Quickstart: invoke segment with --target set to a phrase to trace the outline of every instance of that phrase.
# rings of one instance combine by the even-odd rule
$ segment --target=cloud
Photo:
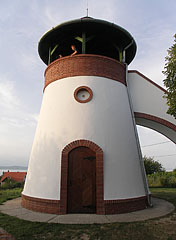
[[[24,71],[28,72],[29,75],[30,73],[31,72],[32,72],[38,69],[40,65],[40,61],[38,56],[37,53],[37,49],[36,52],[28,50],[25,50],[27,51],[21,53],[20,55],[19,64],[20,66],[19,67]]]
[[[15,94],[14,82],[8,80],[6,76],[0,76],[0,104],[1,108],[9,109],[13,109],[19,106],[19,100]]]
[[[15,84],[15,83],[6,76],[1,75],[0,78],[0,132],[1,136],[0,147],[1,151],[3,150],[2,146],[4,145],[3,141],[9,144],[7,145],[16,144],[19,142],[18,136],[24,132],[24,131],[30,135],[28,136],[32,135],[30,133],[31,130],[33,131],[36,126],[37,119],[37,115],[26,111],[25,107],[22,103],[22,101],[19,97],[16,91]],[[21,140],[25,141],[24,138]],[[29,128],[30,130],[29,132],[28,132]],[[8,156],[8,151],[7,154]]]
[[[173,34],[173,30],[172,27],[168,28],[164,25],[159,24],[157,28],[157,23],[152,23],[139,32],[138,31],[137,42],[137,48],[138,46],[137,54],[134,60],[130,65],[130,69],[135,69],[141,72],[152,80],[159,84],[159,85],[164,86],[163,82],[164,76],[162,72],[164,69],[165,62],[165,58],[167,54],[167,49],[172,45],[173,37],[172,39]]]

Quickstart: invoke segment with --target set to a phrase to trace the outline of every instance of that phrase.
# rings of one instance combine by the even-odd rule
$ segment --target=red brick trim
[[[176,125],[175,125],[172,123],[168,121],[161,118],[157,117],[153,115],[151,115],[144,113],[138,112],[134,112],[135,118],[141,118],[156,122],[157,123],[158,123],[167,127],[175,131],[176,131]],[[173,141],[172,138],[171,140]],[[167,135],[166,137],[168,137]]]
[[[60,213],[62,214],[66,214],[67,212],[67,188],[68,168],[68,158],[69,152],[75,148],[82,146],[90,148],[90,149],[96,153],[96,213],[99,214],[105,214],[104,207],[104,191],[103,162],[103,152],[101,148],[99,146],[92,142],[88,140],[77,140],[73,142],[72,142],[65,147],[62,152],[61,169],[61,184],[60,205]]]
[[[134,113],[136,118],[142,118],[156,122],[167,127],[172,129],[172,130],[176,131],[176,125],[175,125],[172,123],[168,121],[161,118],[157,117],[153,115],[151,115],[144,113],[136,112]]]
[[[165,93],[167,93],[167,90],[166,90],[159,85],[154,82],[150,79],[148,78],[144,75],[138,71],[136,70],[129,70],[128,73],[136,73],[137,74],[152,84],[161,90]]]
[[[54,214],[60,214],[60,200],[54,200],[38,198],[26,196],[27,195],[22,194],[22,200],[21,204],[23,207],[28,209],[31,210],[39,212]]]
[[[147,206],[147,199],[146,195],[141,197],[128,199],[116,200],[105,200],[101,201],[101,204],[99,209],[97,209],[97,214],[117,214],[124,213],[141,210],[146,208]],[[60,200],[56,200],[44,199],[26,196],[27,195],[22,194],[22,200],[21,205],[25,208],[35,211],[40,212],[54,214],[65,214],[61,208],[61,201]],[[100,204],[100,201],[99,203],[96,204]]]
[[[58,59],[53,62],[46,68],[45,75],[45,84],[44,89],[51,83],[57,80],[62,79],[67,77],[80,76],[98,76],[108,78],[122,83],[126,86],[125,74],[126,74],[125,70],[125,66],[116,60],[103,56],[88,54],[79,54],[81,55],[69,56]]]
[[[146,196],[142,196],[142,197],[128,199],[116,200],[105,200],[104,202],[105,210],[105,214],[117,214],[131,212],[141,210],[146,208],[147,206],[147,198]]]
[[[74,92],[74,96],[75,100],[79,102],[80,103],[86,103],[90,101],[91,101],[92,97],[93,97],[93,93],[91,89],[89,87],[85,86],[81,86],[77,88]],[[87,99],[83,100],[79,99],[77,95],[81,90],[87,90],[89,94],[89,97]]]

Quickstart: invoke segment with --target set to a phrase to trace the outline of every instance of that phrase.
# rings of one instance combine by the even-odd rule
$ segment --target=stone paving
[[[61,223],[64,224],[86,224],[101,223],[124,222],[131,222],[142,221],[154,218],[161,217],[170,213],[175,209],[174,205],[164,200],[155,198],[152,198],[153,207],[149,208],[139,211],[128,213],[113,215],[107,215],[85,214],[73,214],[59,215],[42,213],[36,212],[29,210],[26,209],[21,206],[21,198],[17,198],[17,199],[10,200],[6,202],[2,205],[0,205],[0,211],[11,216],[14,216],[21,219],[36,222]]]

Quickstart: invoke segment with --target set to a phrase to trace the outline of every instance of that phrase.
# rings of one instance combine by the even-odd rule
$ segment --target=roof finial
[[[87,9],[86,7],[87,13],[87,18],[88,16],[88,0],[87,1]]]

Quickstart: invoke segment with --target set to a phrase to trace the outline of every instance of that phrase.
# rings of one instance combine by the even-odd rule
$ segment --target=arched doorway
[[[61,165],[61,179],[60,202],[60,214],[65,214],[71,212],[83,213],[88,212],[94,212],[97,214],[105,214],[104,201],[104,195],[103,164],[103,152],[101,148],[96,144],[88,140],[77,140],[70,143],[64,148],[62,152]],[[80,195],[82,199],[77,204],[78,198],[75,191]],[[73,207],[75,201],[77,206]],[[92,169],[93,173],[90,173],[90,169]],[[81,190],[84,186],[85,190]],[[74,181],[74,186],[72,185]]]
[[[96,213],[96,156],[95,152],[90,149],[91,148],[81,146],[74,149],[69,153],[68,160],[68,177],[67,200],[67,213]]]

